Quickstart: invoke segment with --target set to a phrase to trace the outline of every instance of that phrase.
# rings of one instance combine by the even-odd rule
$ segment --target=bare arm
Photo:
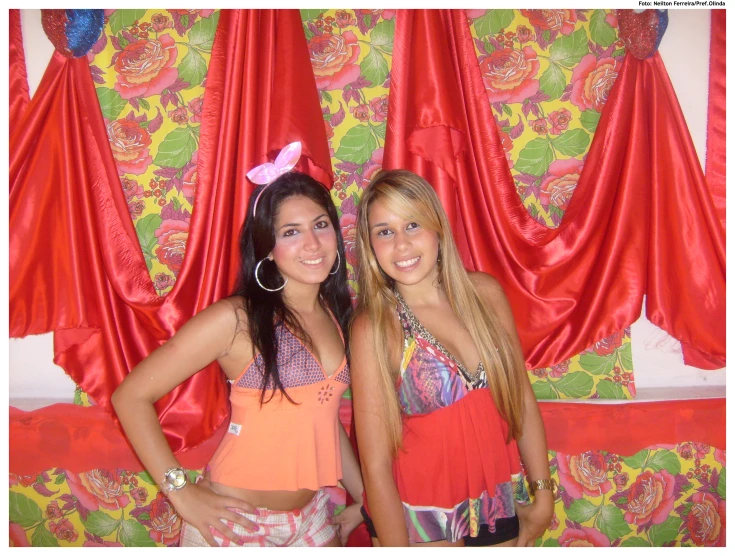
[[[343,426],[340,423],[340,447],[343,471],[343,477],[341,481],[352,498],[355,503],[362,504],[362,496],[364,488],[359,464],[353,450],[351,442]]]
[[[353,499],[353,503],[344,510],[336,517],[334,521],[340,527],[340,539],[343,546],[346,545],[349,535],[363,520],[360,508],[363,502],[362,496],[364,488],[359,465],[355,456],[350,439],[342,425],[340,423],[340,445],[343,473],[342,483]]]
[[[153,404],[188,378],[213,361],[226,355],[235,332],[237,319],[232,305],[225,301],[214,304],[190,319],[171,339],[148,356],[130,372],[113,394],[111,402],[130,442],[147,470],[155,480],[162,481],[164,474],[168,469],[180,466],[164,435]],[[225,509],[231,507],[252,511],[252,507],[244,501],[218,495],[212,491],[195,485],[188,485],[180,490],[170,492],[169,497],[177,511],[185,520],[198,528],[210,543],[214,542],[209,529],[210,525],[235,541],[238,537],[218,519],[224,517],[250,527],[250,522],[238,514]]]
[[[522,380],[524,404],[523,427],[522,434],[517,443],[528,477],[532,481],[550,478],[547,444],[544,427],[537,401],[527,374],[523,373]],[[472,273],[472,279],[480,294],[500,320],[509,335],[517,364],[525,368],[522,350],[511,308],[502,288],[495,278],[483,273]],[[516,508],[522,523],[518,546],[533,546],[533,541],[544,533],[554,514],[554,500],[550,490],[538,490],[535,495],[535,499],[530,508]]]
[[[404,520],[403,507],[393,476],[392,467],[393,459],[389,442],[389,436],[384,417],[385,403],[381,396],[378,372],[378,364],[372,339],[371,325],[365,315],[360,315],[354,321],[351,332],[351,365],[354,417],[364,483],[371,516],[378,534],[381,546],[408,546],[408,535]]]

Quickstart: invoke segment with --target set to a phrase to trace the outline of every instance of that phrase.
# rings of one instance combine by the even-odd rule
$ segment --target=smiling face
[[[437,260],[439,252],[439,239],[437,233],[422,226],[414,219],[404,217],[388,209],[382,200],[377,200],[369,208],[368,222],[370,233],[370,242],[381,269],[400,286],[411,286],[432,284],[438,276]]]
[[[325,208],[304,196],[295,196],[284,200],[281,204],[274,222],[275,244],[269,256],[276,264],[281,275],[291,281],[304,284],[320,284],[328,277],[329,273],[334,267],[337,256],[337,239],[335,230]]]

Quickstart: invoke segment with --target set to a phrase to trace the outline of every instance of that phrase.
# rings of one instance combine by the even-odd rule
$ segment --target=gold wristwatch
[[[529,493],[533,496],[537,490],[552,490],[552,496],[555,498],[557,494],[557,485],[555,479],[542,479],[534,481],[528,481]]]

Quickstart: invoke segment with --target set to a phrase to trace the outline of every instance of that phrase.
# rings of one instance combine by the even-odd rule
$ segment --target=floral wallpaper
[[[165,296],[174,285],[184,257],[195,188],[199,130],[207,68],[220,11],[216,10],[106,10],[104,33],[88,57],[123,190],[156,291]],[[603,107],[624,55],[614,10],[497,10],[467,10],[482,76],[519,197],[530,214],[546,227],[558,227],[571,200]],[[675,446],[654,446],[629,457],[596,451],[573,455],[549,451],[552,473],[560,485],[552,527],[538,543],[544,546],[713,546],[725,543],[725,452],[709,446],[687,441]],[[335,178],[333,194],[346,244],[348,275],[351,294],[356,296],[355,211],[366,186],[383,162],[396,10],[301,10],[302,22],[321,103]],[[16,546],[175,546],[179,541],[180,519],[148,474],[118,469],[98,469],[79,474],[51,468],[35,477],[10,474],[10,543]],[[625,399],[635,395],[629,328],[616,332],[567,361],[529,373],[538,399],[608,398]],[[345,489],[335,487],[330,494],[336,514],[345,506]],[[350,423],[351,403],[349,389],[340,406],[340,420]],[[88,405],[95,403],[78,388],[74,403]]]
[[[128,206],[155,289],[161,295],[168,293],[175,283],[183,261],[197,180],[197,160],[203,98],[207,70],[219,15],[219,10],[136,10],[105,10],[105,27],[102,35],[88,56],[111,148]]]
[[[164,296],[174,284],[184,258],[196,179],[198,136],[206,71],[219,12],[215,10],[108,10],[105,32],[89,56],[113,152],[151,278],[159,294]],[[546,227],[558,226],[573,194],[602,109],[624,54],[613,10],[468,10],[467,14],[487,92],[520,199],[531,215]],[[382,166],[396,10],[301,10],[303,26],[323,112],[335,179],[332,195],[338,210],[346,245],[350,293],[356,298],[355,216],[363,189]],[[580,354],[551,367],[531,370],[530,377],[538,399],[634,398],[635,391],[629,327],[603,339]]]
[[[118,469],[97,469],[78,474],[62,469],[53,469],[34,476],[20,476],[10,473],[10,546],[83,546],[87,547],[118,546],[173,546],[178,544],[181,525],[181,520],[166,497],[157,488],[155,483],[147,472],[135,473]],[[194,481],[201,471],[190,471],[190,478]]]
[[[726,537],[726,455],[724,451],[698,442],[684,442],[679,444],[654,446],[627,457],[604,451],[589,451],[577,455],[549,451],[552,474],[559,485],[551,527],[536,544],[540,546],[724,546]],[[52,469],[34,476],[10,475],[9,512],[9,533],[11,546],[177,546],[182,522],[166,497],[158,491],[152,478],[146,472],[136,473],[118,469],[97,469],[77,474],[61,469]],[[329,490],[336,513],[345,506],[344,490],[336,487]],[[199,471],[189,471],[192,480],[199,475]]]
[[[675,445],[654,446],[627,457],[603,451],[591,451],[580,454],[566,454],[549,451],[552,474],[559,485],[551,527],[535,545],[548,547],[569,546],[633,547],[656,546],[725,546],[726,519],[725,504],[726,495],[725,452],[701,443],[686,442]]]
[[[612,10],[467,10],[484,83],[519,196],[531,216],[550,228],[560,224],[573,193],[602,110],[625,54],[622,41],[617,35],[617,19]]]
[[[614,10],[576,10],[560,9],[526,10],[497,9],[493,10],[466,10],[486,91],[519,198],[531,216],[541,224],[550,228],[558,227],[571,200],[603,108],[625,54]],[[551,367],[531,370],[530,379],[538,399],[608,398],[627,399],[635,397],[630,327],[601,340],[581,353]]]
[[[356,295],[356,244],[355,229],[357,209],[362,192],[374,174],[381,169],[385,139],[395,20],[395,10],[340,10],[301,10],[313,70],[320,95],[335,179],[332,196],[339,213],[345,244],[350,292],[354,299]]]

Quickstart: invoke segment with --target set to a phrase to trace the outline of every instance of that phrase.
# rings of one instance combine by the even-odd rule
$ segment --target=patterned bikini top
[[[277,364],[281,383],[285,389],[300,387],[319,383],[326,380],[333,380],[348,385],[350,384],[350,370],[345,357],[340,368],[328,377],[317,359],[301,340],[296,337],[283,323],[279,323],[275,330],[275,336],[278,343]],[[259,390],[263,387],[264,369],[263,356],[259,352],[235,381],[230,381],[236,388],[254,389]],[[275,381],[271,375],[266,388],[270,390],[275,389]]]
[[[278,344],[277,362],[280,381],[295,404],[274,392],[274,398],[261,405],[260,401],[264,375],[262,354],[257,354],[233,383],[230,394],[231,414],[228,430],[210,462],[211,481],[239,488],[261,490],[292,490],[304,489],[317,490],[322,487],[335,485],[342,477],[339,425],[340,400],[350,384],[350,370],[345,357],[338,369],[328,376],[313,353],[284,324],[277,324],[275,333]],[[272,376],[267,385],[269,391],[275,388]]]
[[[487,387],[487,377],[481,362],[473,376],[418,320],[399,293],[394,291],[398,301],[397,312],[402,326],[404,337],[404,347],[397,390],[403,411],[408,415],[426,414],[457,401],[474,389]]]

